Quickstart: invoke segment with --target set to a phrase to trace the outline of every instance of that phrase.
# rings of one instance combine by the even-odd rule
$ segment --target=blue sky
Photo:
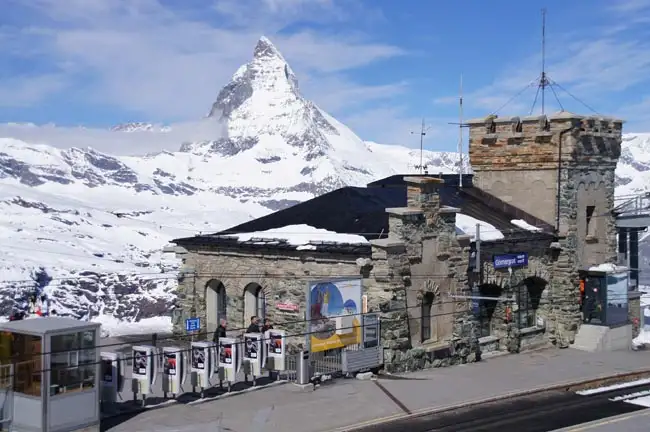
[[[0,25],[0,122],[26,122],[105,127],[127,121],[172,122],[193,119],[205,115],[219,90],[239,66],[249,60],[256,41],[262,33],[271,39],[296,71],[304,94],[356,131],[363,139],[414,146],[418,139],[409,132],[417,129],[423,116],[431,129],[425,145],[432,150],[454,150],[457,128],[447,123],[457,121],[459,76],[463,74],[466,118],[483,116],[499,108],[538,76],[540,68],[541,7],[547,7],[547,68],[564,109],[585,114],[597,112],[627,119],[626,132],[650,131],[650,0],[507,1],[503,0],[452,2],[413,0],[190,0],[4,0]],[[536,95],[533,85],[498,112],[504,115],[528,115]],[[547,112],[559,109],[552,92],[546,92]]]

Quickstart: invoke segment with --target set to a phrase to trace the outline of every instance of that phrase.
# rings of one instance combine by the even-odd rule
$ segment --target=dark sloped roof
[[[238,244],[236,239],[224,237],[230,234],[256,232],[276,229],[291,225],[304,224],[334,232],[363,235],[369,240],[386,237],[388,230],[388,215],[385,208],[405,207],[407,203],[405,186],[390,185],[390,187],[345,187],[288,208],[236,226],[220,233],[173,240],[174,243],[189,245],[203,243],[230,245]],[[460,208],[461,213],[488,223],[504,233],[507,238],[528,237],[541,235],[548,236],[548,234],[531,232],[520,228],[509,221],[519,217],[501,208],[496,208],[470,193],[473,188],[460,188],[446,185],[440,188],[441,201],[443,205]],[[247,244],[256,247],[271,247],[296,248],[286,243],[280,243],[277,239],[271,240],[253,239]],[[342,248],[358,254],[368,246],[349,245]],[[339,246],[330,243],[328,250],[342,250]]]

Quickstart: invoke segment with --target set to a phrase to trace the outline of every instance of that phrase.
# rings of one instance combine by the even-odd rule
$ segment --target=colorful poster
[[[164,374],[172,376],[176,375],[177,363],[176,353],[170,352],[164,352]]]
[[[310,283],[308,300],[309,316],[309,328],[311,347],[311,352],[318,352],[362,343],[361,325],[362,279],[358,279],[342,280]]]
[[[269,347],[269,354],[276,354],[280,355],[282,352],[283,337],[281,333],[275,332],[272,330],[268,330],[268,338],[267,342]]]
[[[222,343],[219,348],[219,362],[222,364],[226,364],[231,365],[233,364],[232,351],[232,344],[228,343],[229,344],[223,343]]]
[[[206,361],[205,354],[206,356],[206,351],[204,347],[194,346],[192,349],[192,361],[191,359],[193,369],[204,370]]]

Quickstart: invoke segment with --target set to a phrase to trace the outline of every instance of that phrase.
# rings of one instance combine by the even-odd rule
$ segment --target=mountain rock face
[[[34,291],[48,293],[58,313],[79,317],[108,314],[124,320],[136,320],[168,313],[174,303],[178,263],[173,255],[162,253],[162,248],[173,238],[220,230],[346,185],[362,186],[379,178],[398,173],[417,172],[420,155],[417,150],[362,141],[352,131],[302,96],[295,73],[272,43],[263,36],[255,47],[252,60],[237,70],[230,83],[223,87],[206,117],[197,121],[197,127],[218,125],[214,139],[179,142],[179,150],[137,157],[109,155],[89,148],[58,149],[44,144],[32,144],[10,138],[0,138],[0,315],[6,315]],[[617,173],[620,195],[644,191],[650,179],[650,135],[627,135]],[[424,161],[431,173],[457,171],[457,154],[424,151]],[[180,130],[173,125],[163,126],[140,123],[131,123],[113,128],[115,134],[136,132],[155,141],[157,134]]]
[[[403,147],[364,142],[347,128],[302,96],[296,76],[284,58],[268,39],[260,38],[250,62],[240,68],[221,91],[206,117],[195,122],[198,128],[217,125],[214,139],[179,143],[179,152],[161,152],[141,157],[108,155],[90,148],[62,149],[0,137],[0,315],[8,315],[12,307],[20,306],[33,290],[49,294],[58,313],[80,317],[109,314],[129,321],[167,313],[173,303],[178,263],[173,255],[161,253],[164,245],[174,238],[223,229],[346,185],[361,185],[395,173],[414,172],[420,153]],[[151,140],[178,127],[136,123],[115,126],[112,133],[151,133]],[[425,152],[424,159],[434,173],[456,170],[456,154]]]

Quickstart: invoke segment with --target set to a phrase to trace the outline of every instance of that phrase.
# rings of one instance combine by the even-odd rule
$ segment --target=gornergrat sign
[[[528,253],[524,252],[524,253],[509,254],[493,255],[493,265],[494,269],[499,269],[517,267],[524,267],[528,265]]]

